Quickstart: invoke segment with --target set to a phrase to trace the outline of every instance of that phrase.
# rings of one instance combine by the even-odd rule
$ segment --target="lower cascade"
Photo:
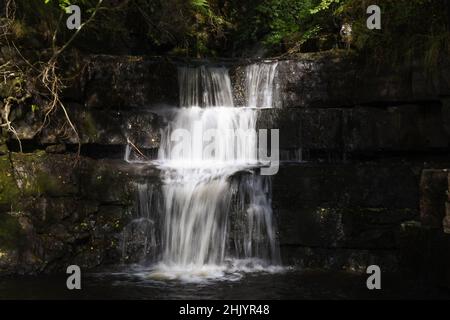
[[[257,108],[234,108],[228,71],[224,68],[202,66],[198,68],[179,68],[180,95],[182,107],[170,111],[167,115],[167,127],[162,131],[161,144],[157,161],[151,162],[161,169],[162,186],[156,188],[145,183],[138,183],[137,218],[124,230],[124,256],[139,247],[141,254],[141,263],[149,263],[151,267],[150,277],[189,280],[220,278],[228,275],[239,276],[244,272],[282,270],[271,201],[271,177],[258,175],[258,143],[256,133]],[[201,107],[195,104],[200,101],[204,104],[214,100],[214,105]],[[126,155],[128,162],[140,162],[130,159],[130,148]],[[264,90],[268,90],[268,84],[263,82]],[[274,69],[263,67],[272,73]]]

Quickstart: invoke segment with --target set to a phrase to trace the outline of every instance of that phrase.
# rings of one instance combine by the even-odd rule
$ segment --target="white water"
[[[222,67],[211,67],[201,66],[199,67],[180,67],[178,70],[180,102],[180,107],[191,107],[195,106],[206,107],[220,106],[225,107],[233,107],[233,101],[230,77],[229,77],[227,69]]]
[[[178,169],[186,168],[213,169],[217,170],[230,168],[234,171],[236,167],[243,167],[257,164],[257,138],[255,129],[257,115],[255,110],[241,108],[223,107],[202,108],[194,106],[189,108],[180,108],[173,114],[170,123],[163,133],[159,155],[159,159],[165,166],[174,167]],[[188,142],[190,148],[184,148],[184,152],[178,152],[177,145],[181,145],[182,141],[173,141],[173,132],[187,133],[190,138]]]
[[[160,255],[151,270],[150,277],[196,281],[233,275],[235,279],[241,272],[264,271],[272,272],[279,269],[280,260],[271,205],[270,178],[256,175],[253,170],[257,164],[257,148],[256,127],[257,111],[249,108],[234,108],[233,104],[230,77],[226,68],[210,68],[203,66],[198,68],[179,68],[179,74],[181,107],[169,115],[167,128],[163,131],[161,145],[157,162],[162,171],[161,209],[147,208],[153,218],[146,218],[154,223],[155,228],[161,228],[160,245]],[[173,138],[173,133],[182,131],[190,134],[188,151],[179,152]],[[139,195],[139,208],[145,211],[148,194]],[[248,84],[260,86],[261,80],[250,79]],[[204,139],[211,128],[217,134]],[[156,243],[154,230],[149,238],[152,244]],[[262,71],[258,71],[258,78],[265,79]],[[264,91],[265,97],[270,101],[271,94]],[[268,90],[264,81],[263,90]]]
[[[274,93],[277,91],[274,89],[274,80],[276,75],[278,63],[276,62],[269,62],[265,63],[252,64],[246,68],[247,103],[248,107],[255,108],[273,108]]]

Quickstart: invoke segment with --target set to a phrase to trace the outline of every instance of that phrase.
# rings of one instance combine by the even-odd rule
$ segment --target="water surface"
[[[382,275],[382,291],[370,291],[365,287],[366,275],[347,272],[337,272],[288,270],[282,273],[249,273],[238,279],[233,279],[199,282],[195,283],[178,280],[159,280],[145,277],[138,271],[107,270],[101,272],[88,274],[83,277],[81,291],[70,291],[66,289],[65,284],[66,280],[65,276],[4,278],[0,280],[0,299],[99,299],[103,300],[114,299],[155,300],[168,299],[172,300],[185,299],[218,299],[241,300],[296,299],[450,299],[450,291],[421,284],[413,279],[406,279],[400,274]]]

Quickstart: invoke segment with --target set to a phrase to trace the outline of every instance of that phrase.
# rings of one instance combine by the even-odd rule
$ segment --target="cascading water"
[[[275,224],[272,217],[270,179],[256,174],[254,169],[258,166],[257,152],[258,144],[256,133],[257,110],[250,108],[234,108],[233,103],[231,84],[227,69],[223,68],[202,66],[197,68],[179,67],[179,73],[181,107],[167,114],[168,124],[163,133],[157,164],[162,169],[162,181],[161,200],[154,209],[150,207],[145,222],[152,221],[154,226],[161,229],[158,258],[153,267],[152,276],[187,279],[195,279],[221,276],[235,272],[273,268],[281,264],[276,239]],[[148,193],[140,191],[139,208],[147,208]],[[155,231],[148,231],[151,244],[155,244]]]
[[[264,62],[250,65],[246,68],[247,106],[253,108],[272,108],[273,106],[274,94],[277,92],[274,89],[274,80],[276,75],[278,63],[276,62]]]
[[[227,107],[233,106],[233,100],[230,77],[229,77],[227,69],[220,67],[213,67],[202,66],[198,67],[182,67],[178,68],[178,75],[180,86],[180,107],[191,107],[195,106],[208,107],[218,106]]]

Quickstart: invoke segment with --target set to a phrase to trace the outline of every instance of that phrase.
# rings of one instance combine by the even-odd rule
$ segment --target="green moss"
[[[41,171],[37,171],[35,175],[26,177],[23,187],[23,194],[27,196],[37,196],[45,194],[45,195],[59,197],[57,196],[62,196],[72,194],[76,192],[75,188],[72,184],[68,182],[66,178],[60,175],[55,174],[51,174],[47,172]]]
[[[84,116],[83,122],[82,126],[83,126],[82,132],[87,135],[90,140],[96,140],[97,136],[97,131],[96,122],[91,113],[86,113]]]
[[[0,208],[5,207],[9,207],[10,205],[18,200],[20,195],[20,191],[18,187],[14,178],[11,166],[8,157],[4,156],[5,157],[0,157]]]
[[[13,162],[15,167],[20,168],[20,174],[18,178],[20,181],[20,186],[23,196],[29,196],[33,197],[42,195],[57,196],[71,195],[77,191],[75,186],[70,182],[70,165],[65,162],[66,158],[50,158],[43,150],[32,154],[13,154],[12,156]]]
[[[64,185],[64,180],[62,177],[54,176],[48,174],[44,172],[39,172],[36,176],[36,189],[39,194],[43,193],[52,196],[56,196],[60,195],[63,190],[68,189]]]
[[[21,228],[17,218],[7,214],[0,214],[0,248],[5,249],[13,249],[18,247],[21,233]]]
[[[8,153],[9,150],[8,149],[7,145],[3,143],[2,142],[0,137],[0,155],[4,155]]]

